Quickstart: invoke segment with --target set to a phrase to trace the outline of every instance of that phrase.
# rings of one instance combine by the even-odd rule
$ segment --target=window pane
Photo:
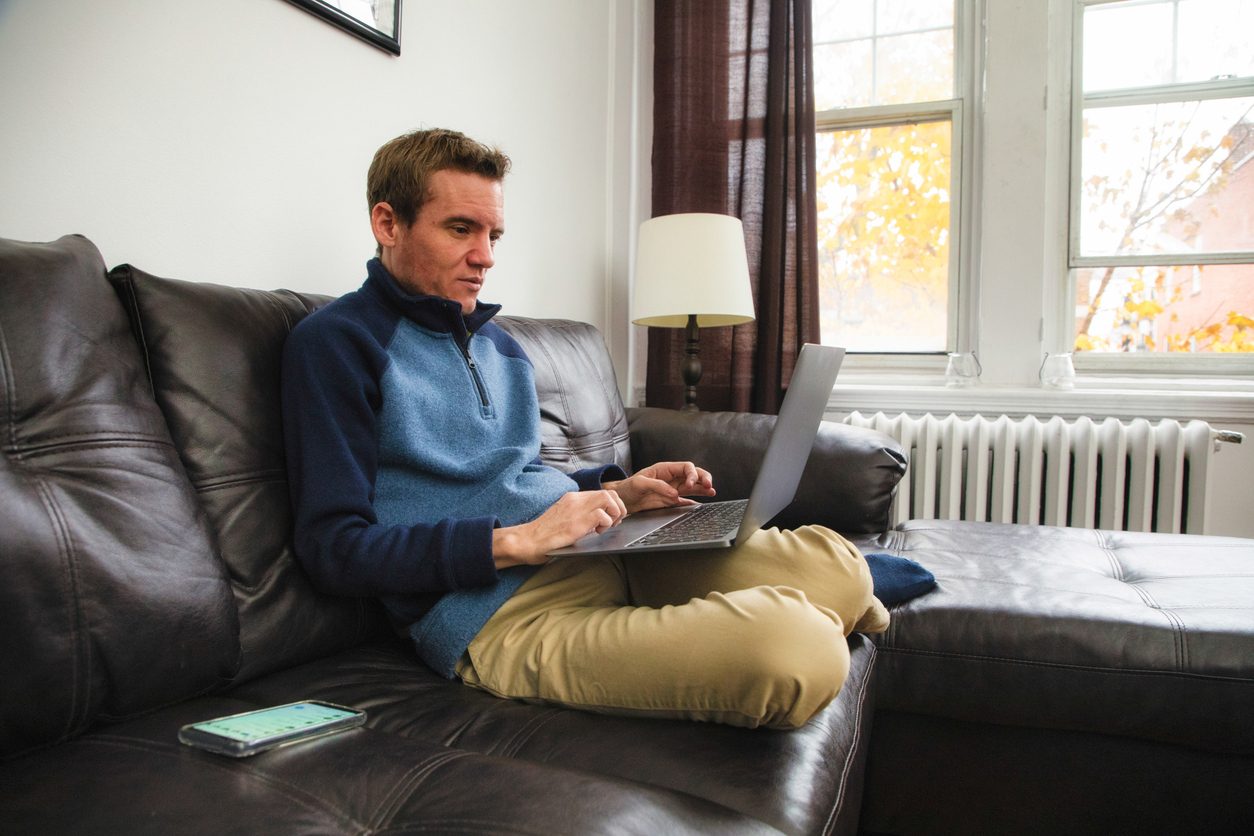
[[[875,0],[813,0],[813,37],[816,42],[824,42],[865,38],[874,36]]]
[[[1120,4],[1087,7],[1084,12],[1083,83],[1085,91],[1157,85],[1173,81],[1172,9],[1169,3],[1128,6]]]
[[[952,0],[813,0],[816,109],[823,111],[831,109],[952,99],[954,92],[954,5]]]
[[[818,192],[820,283],[823,343],[844,345],[852,351],[899,352],[939,352],[947,349],[947,309],[949,286],[951,124],[947,122],[829,131],[818,134]]]
[[[1140,352],[1254,352],[1254,265],[1194,265],[1171,267],[1130,267],[1077,270],[1076,349],[1080,351]]]
[[[1234,77],[1254,75],[1254,51],[1250,44],[1250,33],[1254,31],[1254,5],[1245,0],[1164,0],[1148,3],[1117,3],[1086,7],[1084,14],[1084,54],[1083,85],[1085,92],[1186,82],[1201,82],[1229,76]]]
[[[816,109],[820,111],[841,107],[859,107],[873,104],[873,59],[870,40],[855,41],[816,46],[814,50]]]
[[[1254,250],[1254,123],[1254,98],[1087,109],[1084,114],[1081,154],[1080,254],[1090,256],[1125,254],[1192,253]]]
[[[1179,59],[1179,81],[1202,81],[1229,76],[1240,77],[1254,75],[1254,5],[1247,0],[1189,0],[1180,4]]]
[[[879,0],[876,4],[876,17],[878,33],[887,34],[916,31],[931,28],[953,28],[954,3],[950,0]]]
[[[897,36],[881,39],[876,57],[876,82],[875,99],[877,104],[887,104],[941,100],[953,98],[952,30],[947,30]]]

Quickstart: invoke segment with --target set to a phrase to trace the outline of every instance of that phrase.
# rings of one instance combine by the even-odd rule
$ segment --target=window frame
[[[1254,264],[1254,250],[1201,253],[1170,253],[1139,255],[1081,255],[1080,230],[1083,123],[1087,109],[1254,96],[1254,76],[1201,82],[1186,82],[1085,92],[1083,80],[1084,10],[1124,0],[1071,0],[1070,77],[1070,116],[1068,177],[1066,274],[1062,280],[1063,298],[1059,306],[1058,338],[1054,347],[1059,351],[1070,351],[1075,336],[1076,275],[1079,270],[1109,267],[1185,267],[1197,265]],[[1080,374],[1150,376],[1181,375],[1216,377],[1247,374],[1254,370],[1254,355],[1201,352],[1083,352],[1075,352],[1075,366]]]
[[[1145,409],[1132,403],[1133,390],[1154,394],[1153,402],[1184,398],[1199,413],[1235,397],[1240,403],[1233,414],[1247,415],[1254,392],[1254,355],[1077,352],[1074,359],[1078,374],[1075,391],[1049,392],[1040,388],[1039,370],[1045,354],[1073,350],[1076,318],[1071,242],[1075,133],[1082,126],[1077,92],[1080,86],[1079,0],[1052,0],[1021,6],[977,0],[955,0],[955,97],[963,102],[956,116],[951,224],[956,260],[950,288],[951,351],[975,351],[983,364],[982,387],[958,391],[956,403],[991,411],[1042,410],[1042,398],[1055,411],[1065,411],[1062,404],[1111,395],[1100,403],[1112,414]],[[951,403],[943,378],[946,356],[941,354],[861,353],[848,355],[838,390],[844,400],[866,397],[878,408],[895,409],[920,402]],[[816,113],[816,130],[852,126],[871,115],[865,108]],[[886,121],[910,121],[903,112],[885,111]]]

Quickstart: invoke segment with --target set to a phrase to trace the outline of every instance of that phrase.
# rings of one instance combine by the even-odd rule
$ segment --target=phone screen
[[[361,725],[365,720],[365,712],[326,703],[305,701],[213,719],[191,724],[180,730],[179,737],[184,743],[217,752],[239,756],[251,754],[279,745]]]

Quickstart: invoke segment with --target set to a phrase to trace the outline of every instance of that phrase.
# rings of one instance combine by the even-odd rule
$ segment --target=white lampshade
[[[738,218],[719,214],[687,213],[657,217],[644,222],[639,231],[632,312],[632,320],[635,324],[662,327],[686,327],[690,315],[696,315],[698,327],[734,325],[752,321],[755,315],[742,223]]]

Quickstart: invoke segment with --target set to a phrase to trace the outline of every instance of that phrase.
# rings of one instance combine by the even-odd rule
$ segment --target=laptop
[[[793,499],[820,426],[829,397],[846,351],[842,348],[804,344],[749,499],[700,503],[696,505],[646,511],[628,515],[620,524],[603,532],[587,535],[571,545],[548,553],[553,557],[562,557],[728,547],[741,543],[782,511]]]

